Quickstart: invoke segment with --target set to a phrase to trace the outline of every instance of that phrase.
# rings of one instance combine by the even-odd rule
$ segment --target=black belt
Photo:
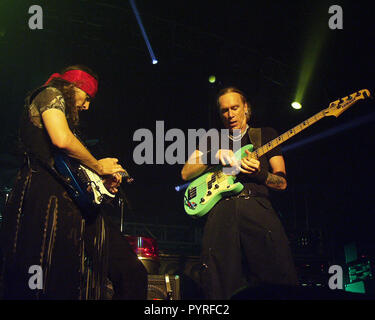
[[[256,192],[256,191],[245,188],[239,194],[228,197],[227,199],[243,198],[247,199],[251,197],[261,197],[268,198],[268,195],[267,195],[263,193]]]

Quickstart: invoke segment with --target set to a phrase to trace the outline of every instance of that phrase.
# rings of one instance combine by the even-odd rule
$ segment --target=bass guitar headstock
[[[370,98],[371,96],[369,90],[365,89],[363,89],[349,95],[338,100],[331,102],[328,108],[327,108],[323,111],[325,116],[333,116],[337,117],[340,115],[350,107],[357,102],[362,99]]]

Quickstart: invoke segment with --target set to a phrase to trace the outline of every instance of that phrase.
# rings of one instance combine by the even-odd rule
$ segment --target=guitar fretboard
[[[325,117],[325,110],[323,110],[292,128],[276,138],[270,141],[264,145],[252,152],[252,155],[257,159],[274,148],[283,143],[292,137],[318,121]]]

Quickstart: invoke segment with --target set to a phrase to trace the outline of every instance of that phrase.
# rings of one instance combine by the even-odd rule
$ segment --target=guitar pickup
[[[189,189],[188,192],[188,200],[190,200],[194,198],[195,198],[197,193],[196,192],[196,187]]]

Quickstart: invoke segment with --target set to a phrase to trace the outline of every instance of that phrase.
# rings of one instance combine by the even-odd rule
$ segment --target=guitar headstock
[[[369,90],[365,89],[363,89],[351,94],[351,95],[345,97],[335,101],[331,102],[328,108],[324,110],[324,115],[327,116],[333,116],[337,117],[351,106],[358,101],[362,99],[365,99],[371,97]]]

